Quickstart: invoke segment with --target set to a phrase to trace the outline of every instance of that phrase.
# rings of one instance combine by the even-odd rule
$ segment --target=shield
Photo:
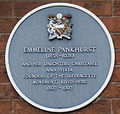
[[[63,34],[63,32],[64,32],[62,28],[56,28],[56,32],[59,36]]]

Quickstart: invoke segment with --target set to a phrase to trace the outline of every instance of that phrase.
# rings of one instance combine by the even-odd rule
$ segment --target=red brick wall
[[[83,108],[73,112],[70,113],[73,114],[120,114],[120,0],[59,0],[55,2],[68,2],[72,3],[77,4],[86,8],[93,12],[102,20],[109,30],[112,36],[115,48],[116,56],[115,68],[114,71],[113,76],[109,84],[103,93],[93,102],[87,106]],[[0,0],[0,114],[47,114],[48,112],[43,111],[34,107],[23,100],[16,92],[11,85],[6,72],[4,59],[5,53],[5,48],[7,40],[11,31],[14,26],[22,16],[34,8],[35,8],[40,5],[42,5],[46,3],[54,2],[54,1],[55,0],[47,0],[47,2],[44,0]]]

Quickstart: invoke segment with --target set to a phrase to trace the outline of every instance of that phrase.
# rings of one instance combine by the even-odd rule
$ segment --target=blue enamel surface
[[[107,37],[105,33],[101,27],[92,17],[80,10],[68,7],[62,7],[55,6],[57,7],[52,7],[48,8],[38,11],[27,18],[18,28],[14,35],[10,46],[9,57],[9,61],[10,69],[13,79],[18,87],[21,91],[23,93],[30,99],[34,102],[38,104],[46,107],[58,109],[59,108],[66,108],[75,106],[79,105],[83,103],[92,97],[101,87],[105,81],[107,77],[109,70],[111,62],[111,56],[110,45],[108,41]],[[96,74],[96,79],[88,79],[87,78],[88,82],[86,85],[71,85],[75,88],[71,91],[64,91],[60,90],[56,91],[46,91],[45,86],[39,85],[32,85],[32,79],[26,80],[22,78],[26,74],[40,74],[45,75],[49,74],[46,71],[46,67],[40,66],[42,67],[24,67],[23,68],[22,63],[26,61],[34,61],[32,62],[38,61],[43,63],[44,62],[64,62],[87,61],[95,61],[99,64],[98,65],[97,67],[91,67],[87,66],[83,67],[79,66],[80,67],[74,67],[74,74],[82,74],[87,73],[92,74]],[[73,15],[72,16],[72,20],[71,21],[73,25],[72,30],[73,30],[72,35],[72,39],[70,40],[62,39],[64,40],[57,40],[57,39],[50,41],[49,42],[47,29],[48,19],[47,19],[49,15],[55,15],[60,12],[64,15],[69,14]],[[74,59],[66,59],[62,58],[56,59],[46,59],[45,57],[46,53],[32,53],[26,54],[23,52],[23,48],[26,47],[56,47],[54,48],[61,47],[85,47],[87,46],[91,46],[96,47],[96,52],[94,53],[76,53]],[[62,74],[58,72],[57,72],[57,74]],[[72,68],[71,66],[68,68]],[[63,73],[66,74],[68,73]]]

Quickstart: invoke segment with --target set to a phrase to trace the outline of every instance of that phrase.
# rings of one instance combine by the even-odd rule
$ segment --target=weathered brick
[[[109,85],[102,94],[102,97],[105,98],[120,98],[120,85],[115,85],[109,84]]]
[[[112,105],[113,113],[116,114],[120,114],[120,100],[112,100]]]
[[[112,78],[112,81],[116,82],[120,82],[120,67],[115,67],[114,70]]]
[[[69,0],[65,0],[65,2],[67,2],[75,4],[83,7],[89,10],[99,16],[103,16],[106,15],[107,16],[112,14],[112,5],[111,1],[77,1]]]
[[[114,46],[116,49],[120,49],[120,34],[112,34],[112,38],[113,40]]]
[[[120,32],[120,17],[103,17],[105,18],[100,18],[106,26],[110,32]]]
[[[16,2],[17,1],[18,1],[31,2],[31,1],[40,2],[42,1],[43,2],[45,1],[43,0],[44,1],[40,0],[12,0]],[[86,0],[89,1],[112,1],[110,0]],[[57,0],[46,0],[49,2],[55,2]],[[66,2],[66,0],[62,0],[62,1]],[[58,0],[58,2],[61,1],[61,0]],[[83,1],[87,1],[85,0],[80,0]],[[75,0],[73,1],[77,1],[79,0]]]
[[[47,112],[43,112],[45,111],[40,110],[29,104],[23,100],[15,100],[14,103],[14,113],[17,114],[50,114]]]
[[[0,114],[11,114],[12,112],[12,104],[11,100],[0,100]]]
[[[1,1],[13,1],[11,0],[0,0]]]
[[[0,35],[0,50],[5,50],[7,42],[9,35]]]
[[[84,7],[95,13],[97,15],[111,15],[112,7],[111,9],[111,4],[110,0],[109,2],[105,1],[107,2],[100,1],[88,2],[89,1],[85,2],[79,1],[66,0],[63,2],[67,2],[79,5]],[[31,10],[39,6],[44,4],[49,3],[49,2],[49,1],[45,2],[16,2],[14,3],[15,5],[14,4],[15,8],[14,6],[15,13],[14,11],[15,16],[22,16],[24,15]],[[54,2],[53,1],[50,2],[50,3]],[[54,1],[55,2],[56,2],[58,1]]]
[[[76,114],[110,114],[110,101],[108,100],[100,100],[95,103],[90,105],[89,105],[86,107],[77,111],[79,112]]]
[[[115,63],[116,65],[120,65],[120,51],[116,51],[115,54]]]
[[[4,83],[9,82],[8,76],[7,75],[6,68],[4,67],[0,67],[0,83]]]
[[[12,16],[12,2],[8,1],[0,1],[0,16]]]
[[[12,30],[14,26],[18,21],[20,19],[16,18],[0,18],[0,32],[3,33],[10,33]]]
[[[116,16],[120,16],[120,1],[114,1],[114,8],[113,6],[114,10],[113,15]]]
[[[60,2],[60,0],[56,1],[58,0],[54,1],[50,1],[52,2],[46,1],[42,2],[44,1],[38,2],[14,2],[14,15],[19,17],[22,16],[23,16],[30,11],[39,6],[49,3],[56,2]],[[62,0],[61,1],[62,3]]]
[[[0,66],[4,66],[5,64],[5,51],[0,51]]]
[[[13,1],[18,2],[45,2],[45,0],[13,0]],[[48,2],[56,2],[56,0],[46,0]],[[63,1],[65,0],[57,0],[57,2]]]
[[[19,98],[19,96],[10,84],[0,84],[0,99],[2,99],[5,98],[3,99],[10,98]]]

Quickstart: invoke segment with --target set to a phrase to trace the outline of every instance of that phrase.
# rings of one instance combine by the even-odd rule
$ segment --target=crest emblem
[[[52,15],[48,16],[48,20],[49,22],[47,26],[48,28],[49,36],[49,40],[52,40],[56,38],[58,39],[62,39],[65,38],[69,40],[71,39],[72,29],[71,18],[73,17],[70,15],[66,15],[64,16],[60,13],[59,13],[55,16]]]

